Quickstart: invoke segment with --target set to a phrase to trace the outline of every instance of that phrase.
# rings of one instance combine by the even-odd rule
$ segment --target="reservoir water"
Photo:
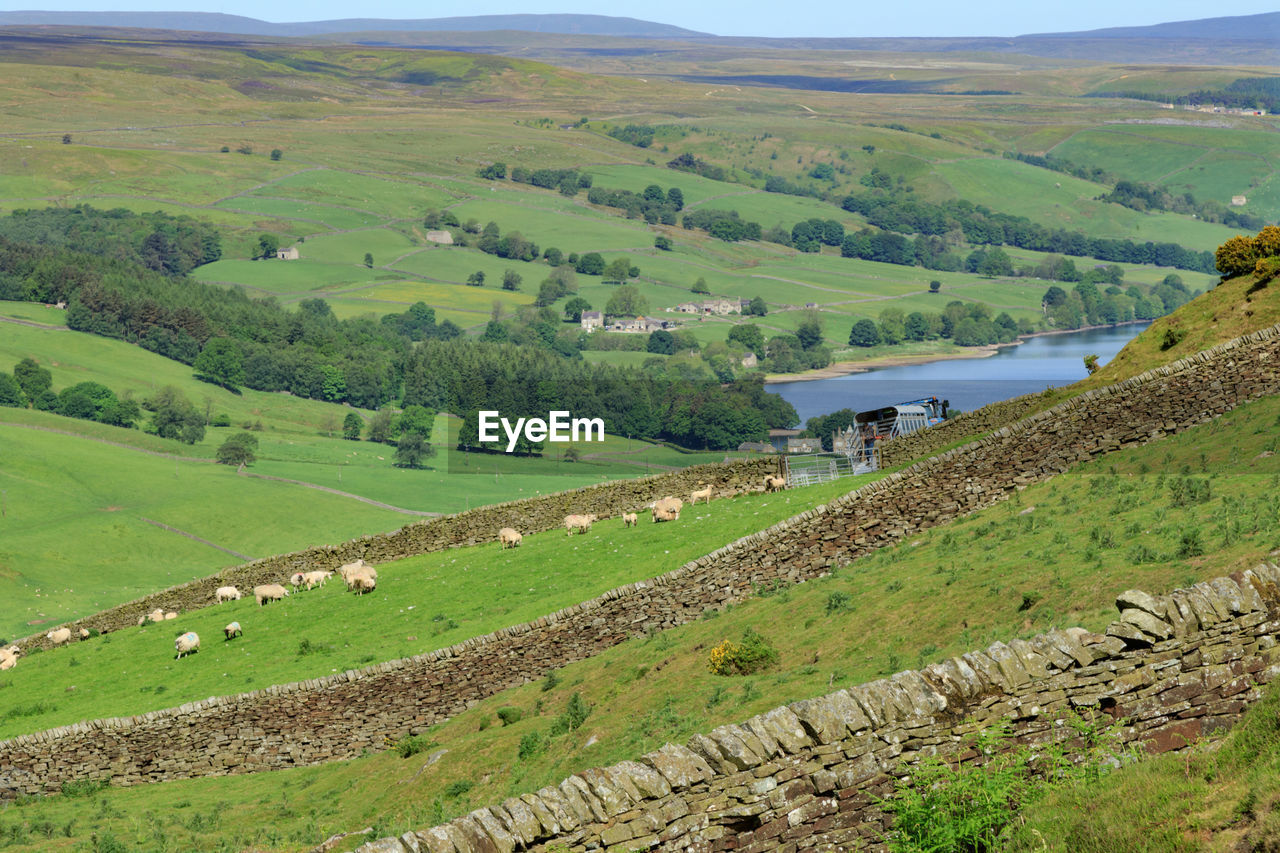
[[[877,369],[828,379],[771,384],[766,390],[779,394],[794,406],[803,424],[811,417],[847,408],[859,411],[930,396],[949,400],[951,407],[965,412],[992,402],[1072,383],[1088,375],[1082,360],[1088,354],[1098,354],[1100,364],[1105,364],[1130,340],[1150,324],[1145,323],[1031,337],[1019,345],[1001,348],[994,357],[959,359]]]

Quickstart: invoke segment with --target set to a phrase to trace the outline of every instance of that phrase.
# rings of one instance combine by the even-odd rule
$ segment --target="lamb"
[[[7,647],[0,649],[0,671],[15,668],[20,652],[19,646],[12,645]]]
[[[576,532],[581,533],[589,532],[592,523],[598,520],[598,516],[594,514],[578,515],[580,514],[573,514],[565,517],[564,522],[566,530],[566,535],[571,535]]]
[[[233,621],[224,627],[224,642],[229,640],[237,636],[242,636],[242,630],[239,621]]]
[[[170,620],[174,620],[178,618],[178,613],[176,612],[171,611],[163,613],[163,619],[167,621]]]
[[[304,573],[298,572],[290,576],[290,584],[295,591],[304,584]]]
[[[785,477],[777,476],[766,476],[764,483],[764,489],[766,493],[776,492],[784,489],[786,485],[786,481]]]
[[[161,609],[157,608],[146,616],[146,621],[154,623],[163,621],[165,617],[165,612]]]
[[[334,573],[330,571],[311,571],[302,574],[303,582],[308,590],[318,586],[323,586],[326,582]]]
[[[217,603],[222,603],[226,601],[240,600],[243,594],[234,586],[225,586],[217,588],[215,592]]]
[[[255,599],[259,606],[263,606],[266,601],[279,601],[290,594],[288,590],[283,586],[278,584],[268,584],[253,587],[253,592]]]
[[[666,497],[655,501],[649,505],[652,512],[652,518],[653,523],[678,520],[683,504],[681,499],[673,497]]]
[[[376,578],[366,574],[360,574],[355,579],[355,589],[357,596],[376,590]]]
[[[498,533],[498,538],[502,549],[518,547],[521,543],[522,539],[522,535],[513,528],[507,527],[502,527]]]
[[[71,632],[70,628],[61,628],[50,632],[45,636],[55,645],[59,645],[68,642],[71,637]]]
[[[624,513],[621,517],[625,527],[632,527],[638,524],[638,514],[633,512],[631,513]]]
[[[701,484],[705,487],[691,493],[690,505],[695,505],[700,498],[704,500],[705,503],[709,503],[712,493],[712,487],[709,485]]]
[[[199,651],[200,640],[198,634],[191,632],[187,632],[177,637],[175,641],[175,648],[177,652],[176,659],[179,659],[186,655]]]
[[[78,631],[78,635],[80,640],[84,640],[90,638],[90,633],[86,628],[81,627]]]

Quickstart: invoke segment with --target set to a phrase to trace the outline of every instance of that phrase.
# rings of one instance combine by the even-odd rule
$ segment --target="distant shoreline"
[[[1020,345],[1030,338],[1044,336],[1067,334],[1098,329],[1104,329],[1153,322],[1149,320],[1134,320],[1121,323],[1086,326],[1074,329],[1050,330],[1025,334],[1012,342],[967,348],[966,351],[949,353],[894,356],[872,359],[836,362],[827,367],[795,374],[767,374],[763,382],[767,385],[828,379],[865,372],[875,369],[928,363],[948,360],[989,357],[996,354],[1002,348]]]

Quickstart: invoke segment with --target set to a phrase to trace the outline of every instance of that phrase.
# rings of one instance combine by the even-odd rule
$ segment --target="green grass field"
[[[1251,565],[1272,547],[1280,521],[1268,494],[1280,477],[1280,463],[1255,456],[1273,446],[1280,401],[1272,398],[1241,408],[1221,420],[1157,443],[1107,456],[1018,494],[1014,499],[848,565],[831,577],[763,595],[694,623],[621,646],[558,671],[555,678],[502,692],[428,732],[428,752],[406,760],[389,751],[321,767],[103,791],[84,798],[61,796],[23,803],[0,815],[23,838],[73,822],[70,839],[49,841],[49,850],[69,849],[95,831],[142,844],[165,842],[195,850],[253,846],[268,850],[303,850],[335,832],[373,825],[378,836],[434,824],[505,796],[557,781],[573,771],[610,763],[776,706],[1014,637],[1074,624],[1097,630],[1114,616],[1113,597],[1125,587],[1162,591]],[[170,630],[146,627],[24,660],[6,679],[14,686],[32,670],[57,707],[71,700],[55,686],[74,678],[79,692],[92,687],[122,642],[153,665],[126,677],[130,704],[149,704],[162,684],[170,699],[210,650],[180,662],[170,660]],[[252,614],[295,626],[267,664],[259,644],[275,641],[254,633],[229,649],[215,639],[212,658],[255,652],[226,679],[258,685],[265,667],[341,667],[354,652],[329,634],[319,641],[291,620],[304,610],[343,605],[326,625],[353,624],[368,603],[327,588]],[[748,626],[763,632],[780,651],[778,667],[752,677],[721,677],[707,671],[706,650],[724,639],[737,639]],[[530,732],[545,733],[575,691],[593,708],[584,727],[568,735],[550,737],[543,753],[520,760],[517,745]],[[409,636],[420,637],[455,616],[434,604],[419,614],[393,602],[395,631],[369,641],[410,648]],[[599,554],[612,561],[612,547],[637,546],[646,528],[623,532],[600,526],[584,542],[551,535],[527,538],[525,547],[583,548],[599,534]],[[1188,506],[1173,506],[1169,483],[1178,476],[1212,480],[1210,500]],[[522,552],[479,551],[484,563],[470,562],[469,550],[449,552],[450,570],[482,571],[496,560],[526,558]],[[711,503],[712,519],[738,511],[763,497]],[[1178,554],[1192,529],[1198,530],[1204,554]],[[215,631],[238,605],[222,605],[207,614]],[[495,716],[504,707],[518,709],[523,719],[504,727]],[[394,589],[391,569],[380,573],[379,595]],[[323,645],[318,654],[298,655],[303,638]],[[30,729],[48,717],[35,715],[11,722]],[[681,522],[679,541],[706,530]],[[94,665],[67,670],[71,657]],[[658,542],[665,551],[676,543],[669,535]],[[173,629],[206,617],[202,610]],[[426,767],[429,752],[448,750]],[[1153,556],[1135,560],[1138,546]]]

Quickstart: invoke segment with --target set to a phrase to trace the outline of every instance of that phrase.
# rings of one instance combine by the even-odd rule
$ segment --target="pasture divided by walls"
[[[323,678],[195,703],[133,717],[94,721],[18,737],[0,744],[0,798],[58,790],[63,781],[93,779],[121,785],[312,764],[359,754],[451,717],[471,703],[639,635],[689,622],[708,609],[744,599],[759,585],[812,578],[868,552],[996,502],[1020,486],[1042,480],[1098,455],[1188,428],[1280,388],[1280,327],[1273,327],[1110,387],[1083,394],[973,443],[923,461],[836,500],[737,541],[665,575],[617,589],[565,610],[442,650]],[[501,520],[496,515],[476,534],[488,538]]]
[[[139,617],[156,609],[184,612],[213,605],[217,587],[236,584],[244,593],[257,584],[286,583],[293,573],[322,569],[331,570],[360,558],[375,564],[454,547],[496,541],[499,528],[509,526],[527,534],[558,528],[566,516],[575,513],[593,513],[605,519],[641,509],[653,500],[670,495],[688,500],[688,495],[702,484],[710,485],[716,498],[762,490],[765,477],[781,472],[777,457],[755,457],[716,464],[699,465],[668,473],[605,483],[483,507],[447,516],[413,523],[391,533],[365,536],[341,544],[321,546],[262,559],[224,570],[217,574],[178,585],[67,624],[73,631],[83,628],[105,632],[136,625]],[[16,641],[24,649],[52,647],[43,633]]]
[[[558,784],[474,811],[447,824],[363,845],[354,853],[473,853],[520,850],[541,851],[734,850],[752,853],[778,849],[881,850],[892,825],[878,802],[892,795],[895,783],[923,759],[941,755],[951,762],[984,761],[968,736],[996,725],[1008,726],[1004,748],[1058,743],[1069,752],[1082,744],[1068,718],[1075,714],[1097,729],[1122,720],[1118,741],[1157,752],[1184,748],[1200,737],[1230,726],[1280,670],[1276,633],[1280,628],[1280,568],[1265,565],[1158,597],[1130,589],[1116,600],[1121,616],[1100,635],[1074,628],[1014,641],[784,707],[692,737],[684,746],[667,745],[636,760],[577,773]]]

